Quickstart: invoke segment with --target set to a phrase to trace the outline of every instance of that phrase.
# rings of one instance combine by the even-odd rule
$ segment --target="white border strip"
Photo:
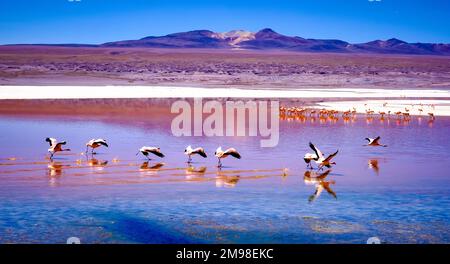
[[[318,89],[278,89],[274,88],[254,89],[224,88],[177,87],[151,86],[0,86],[0,99],[86,99],[109,98],[182,98],[205,97],[258,98],[401,98],[405,97],[414,98],[450,98],[450,91],[446,90],[416,89],[376,89],[354,88]]]

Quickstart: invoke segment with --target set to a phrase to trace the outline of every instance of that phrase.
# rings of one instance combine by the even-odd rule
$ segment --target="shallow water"
[[[369,237],[376,236],[386,243],[450,243],[450,190],[449,155],[450,141],[446,139],[450,130],[450,117],[439,117],[433,122],[415,117],[408,122],[394,118],[380,120],[377,116],[371,119],[361,116],[347,120],[314,119],[280,120],[280,142],[276,148],[259,148],[259,137],[173,137],[170,130],[171,115],[130,117],[55,115],[0,115],[0,243],[64,243],[68,237],[77,236],[85,243],[365,243]],[[310,140],[327,154],[339,149],[335,165],[330,171],[310,172],[302,159],[305,152],[312,152],[307,145]],[[219,171],[213,153],[218,145],[237,148],[243,158],[239,160],[229,157],[223,161],[224,167]],[[68,141],[69,153],[57,154],[51,162],[47,154],[48,145],[43,139],[49,136]],[[100,148],[94,158],[82,154],[85,150],[85,142],[94,137],[106,138],[111,147]],[[156,157],[147,163],[143,156],[136,156],[137,149],[143,145],[160,146],[166,157],[162,159]],[[190,169],[182,150],[189,145],[204,147],[209,156],[206,160],[196,155]],[[380,135],[387,148],[364,147],[364,137]],[[314,198],[316,188],[329,187]]]

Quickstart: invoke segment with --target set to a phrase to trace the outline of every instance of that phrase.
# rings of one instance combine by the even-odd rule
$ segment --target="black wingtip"
[[[241,155],[239,153],[235,152],[229,154],[235,158],[240,159],[241,159]]]

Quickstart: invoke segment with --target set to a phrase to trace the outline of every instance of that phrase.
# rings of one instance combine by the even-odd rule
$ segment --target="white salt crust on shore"
[[[314,98],[328,99],[340,98],[341,101],[317,103],[317,107],[345,111],[355,107],[358,113],[364,113],[368,109],[378,112],[390,112],[404,111],[405,107],[409,109],[411,115],[426,115],[431,112],[437,116],[450,116],[450,96],[450,91],[446,90],[428,89],[373,89],[357,88],[303,89],[279,89],[275,88],[255,89],[222,88],[145,86],[0,86],[0,99],[66,99],[127,98],[192,98],[196,97],[211,98],[217,97],[234,98]],[[343,101],[346,97],[350,100]],[[438,100],[435,98],[443,98]]]

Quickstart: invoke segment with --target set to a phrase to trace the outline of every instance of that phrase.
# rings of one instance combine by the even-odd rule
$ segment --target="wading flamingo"
[[[148,160],[152,160],[147,156],[151,153],[159,157],[163,158],[165,155],[161,152],[159,147],[152,147],[144,146],[140,148],[138,153],[135,154],[138,155],[140,151],[144,156],[146,156]]]
[[[230,155],[235,158],[240,159],[241,159],[241,155],[238,153],[236,149],[232,148],[228,148],[227,150],[223,151],[221,147],[218,147],[214,153],[215,155],[218,159],[218,166],[219,168],[222,167],[221,159],[228,157]]]
[[[194,150],[190,145],[188,146],[187,146],[184,152],[187,156],[188,154],[188,162],[189,164],[192,160],[192,155],[196,155],[197,154],[203,157],[203,158],[207,158],[207,155],[203,148],[201,147],[194,148]]]
[[[86,144],[86,153],[87,153],[90,146],[91,150],[91,154],[96,154],[93,152],[95,148],[97,148],[101,146],[109,147],[105,140],[100,138],[98,139],[92,139],[87,143]]]

